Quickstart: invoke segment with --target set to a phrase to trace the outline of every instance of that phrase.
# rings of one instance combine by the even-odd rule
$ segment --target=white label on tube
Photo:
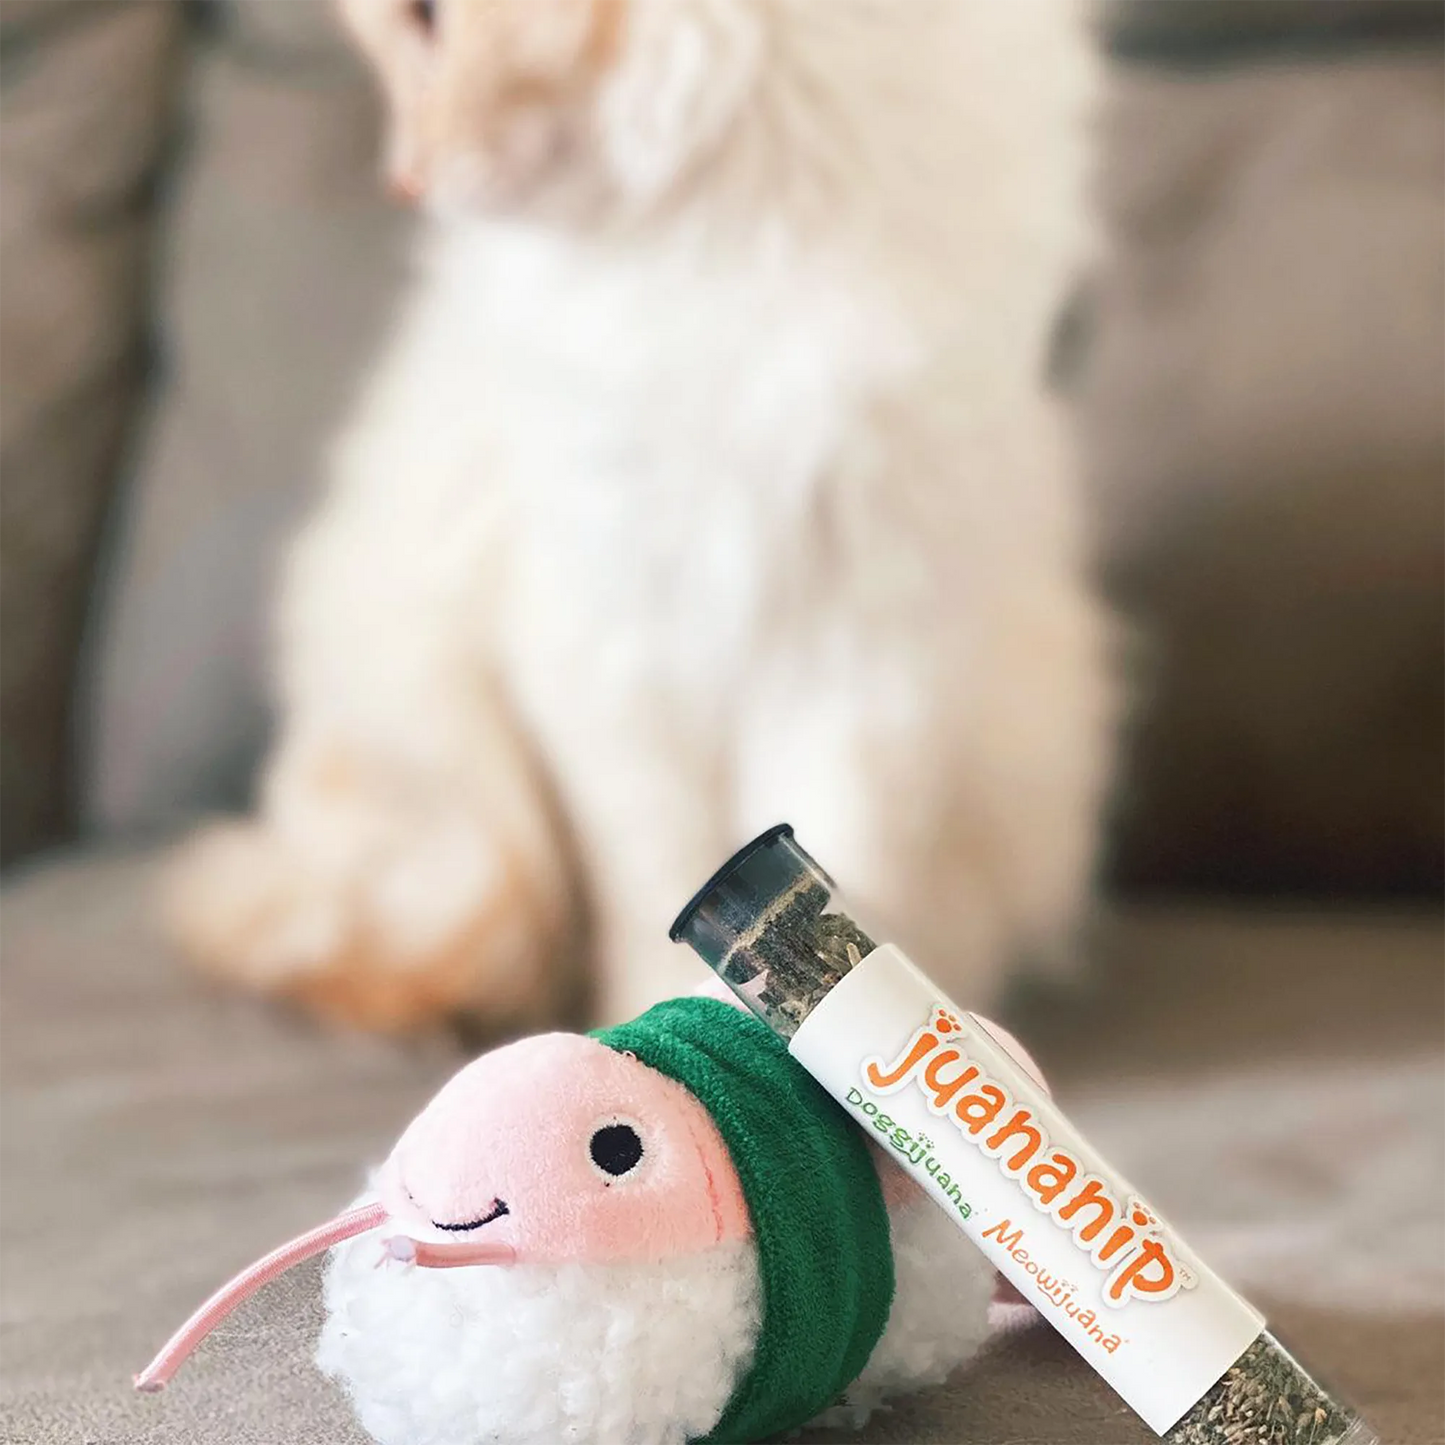
[[[985,1253],[991,1261],[1159,1436],[1164,1434],[1213,1386],[1263,1329],[1264,1318],[1194,1256],[1156,1211],[1095,1151],[981,1021],[954,1005],[894,946],[885,944],[852,970],[810,1014],[790,1043],[790,1051]]]

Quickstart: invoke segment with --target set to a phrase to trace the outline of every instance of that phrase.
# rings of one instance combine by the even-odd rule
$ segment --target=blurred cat
[[[291,549],[278,609],[279,736],[255,819],[215,824],[190,843],[170,875],[170,919],[187,948],[213,971],[368,1026],[405,1029],[453,1013],[512,1028],[549,1021],[573,994],[582,956],[596,1018],[617,1019],[691,985],[700,966],[666,939],[670,917],[736,844],[785,818],[873,920],[969,1002],[986,1002],[1015,959],[1058,943],[1086,894],[1113,717],[1104,621],[1083,580],[1079,496],[1040,378],[1047,322],[1082,239],[1077,193],[1094,65],[1080,15],[1059,0],[342,0],[390,99],[390,181],[433,214],[403,321],[337,446],[328,494]]]

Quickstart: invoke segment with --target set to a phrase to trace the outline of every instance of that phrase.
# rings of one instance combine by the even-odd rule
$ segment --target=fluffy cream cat
[[[612,1020],[693,985],[700,966],[665,936],[675,910],[738,842],[785,818],[882,931],[916,953],[964,1001],[985,1001],[1013,958],[1055,944],[1084,897],[1109,749],[1111,702],[1102,618],[1083,581],[1079,496],[1041,382],[1044,337],[1079,239],[1077,191],[1093,65],[1079,15],[1062,0],[345,0],[352,26],[382,75],[392,108],[391,179],[434,214],[404,318],[336,449],[329,492],[291,550],[278,610],[279,735],[256,818],[216,825],[191,842],[170,880],[179,936],[216,972],[373,1026],[404,1027],[453,1011],[516,1027],[547,1019],[571,993],[576,941],[586,938],[596,1016]]]

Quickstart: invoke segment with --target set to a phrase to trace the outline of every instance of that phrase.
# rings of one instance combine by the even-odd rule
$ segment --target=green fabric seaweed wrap
[[[731,1154],[751,1216],[758,1256],[763,1303],[761,1330],[753,1362],[714,1429],[698,1445],[738,1445],[798,1427],[835,1402],[862,1370],[886,1326],[895,1285],[888,1218],[880,1184],[863,1135],[764,1023],[717,998],[687,997],[663,1002],[631,1022],[594,1035],[613,1050],[624,1051],[688,1088],[709,1111]]]

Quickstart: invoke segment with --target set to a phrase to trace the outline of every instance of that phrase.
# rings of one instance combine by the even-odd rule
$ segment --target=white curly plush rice
[[[683,1445],[715,1425],[752,1356],[761,1314],[756,1254],[750,1241],[661,1264],[480,1267],[438,1270],[376,1264],[382,1246],[373,1234],[334,1249],[325,1276],[326,1319],[317,1364],[345,1387],[363,1427],[383,1445]],[[861,1377],[825,1419],[860,1426],[883,1399],[939,1382],[976,1351],[986,1335],[992,1270],[943,1214],[917,1195],[890,1211],[897,1275],[895,1299],[887,1328]]]

